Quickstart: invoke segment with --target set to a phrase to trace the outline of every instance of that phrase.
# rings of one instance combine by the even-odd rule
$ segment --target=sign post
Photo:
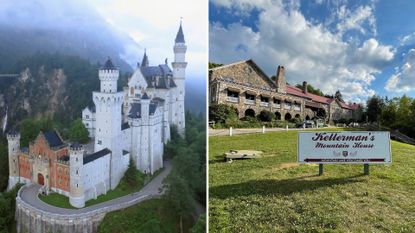
[[[310,163],[319,164],[319,175],[323,175],[323,164],[364,164],[364,174],[369,176],[369,164],[387,164],[392,162],[390,143],[390,136],[389,132],[379,131],[354,131],[332,132],[299,132],[298,137],[298,163]]]

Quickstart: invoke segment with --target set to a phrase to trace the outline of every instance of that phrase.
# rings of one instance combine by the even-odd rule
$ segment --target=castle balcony
[[[273,103],[273,107],[276,108],[281,108],[281,104]]]
[[[288,103],[284,104],[284,109],[287,110],[291,110],[291,104],[286,104]]]
[[[294,106],[294,110],[297,111],[301,111],[301,107],[297,106]]]
[[[239,97],[237,97],[227,96],[226,101],[229,102],[235,103],[239,103]]]

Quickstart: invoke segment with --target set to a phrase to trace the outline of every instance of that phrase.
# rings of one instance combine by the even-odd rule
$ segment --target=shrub
[[[237,109],[235,107],[224,104],[214,104],[210,106],[209,107],[209,120],[211,121],[215,121],[215,123],[226,123],[224,122],[228,119],[237,119],[238,117],[236,113],[237,113]]]
[[[259,119],[262,121],[270,122],[275,118],[275,114],[267,110],[262,110],[259,115]]]

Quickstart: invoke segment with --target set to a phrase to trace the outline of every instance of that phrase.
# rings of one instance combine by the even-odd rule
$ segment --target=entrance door
[[[43,185],[44,185],[44,176],[40,173],[38,173],[38,184]]]

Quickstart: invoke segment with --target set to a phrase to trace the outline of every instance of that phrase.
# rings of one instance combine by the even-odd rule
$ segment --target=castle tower
[[[185,60],[185,56],[187,48],[184,38],[182,27],[182,23],[180,23],[179,29],[175,39],[175,44],[173,48],[174,52],[174,62],[172,62],[173,72],[173,78],[177,86],[175,96],[176,94],[176,98],[175,113],[173,117],[173,124],[177,125],[178,130],[181,135],[184,135],[185,121],[184,98],[185,100],[185,72],[187,64]]]
[[[9,178],[7,190],[11,190],[18,182],[19,184],[19,175],[20,177],[18,157],[20,152],[20,134],[16,131],[12,130],[7,135],[8,145],[8,149],[9,171]]]
[[[145,173],[149,173],[152,171],[151,164],[151,151],[149,151],[150,131],[150,113],[149,115],[150,107],[150,99],[147,94],[145,92],[140,101],[141,105],[141,117],[142,121],[141,138],[141,150],[139,153],[139,160],[137,168]]]
[[[70,146],[69,150],[70,164],[70,188],[69,201],[72,206],[79,208],[85,207],[85,200],[82,175],[83,173],[83,160],[84,148],[79,143],[75,143]]]
[[[100,92],[93,92],[93,101],[96,108],[95,119],[96,117],[95,140],[95,145],[94,150],[96,152],[106,148],[111,151],[110,188],[113,189],[117,186],[126,169],[122,164],[122,147],[121,143],[127,143],[121,141],[122,108],[124,93],[122,92],[117,92],[117,81],[119,77],[119,72],[112,63],[109,58],[104,65],[99,71],[100,86],[101,86]]]

